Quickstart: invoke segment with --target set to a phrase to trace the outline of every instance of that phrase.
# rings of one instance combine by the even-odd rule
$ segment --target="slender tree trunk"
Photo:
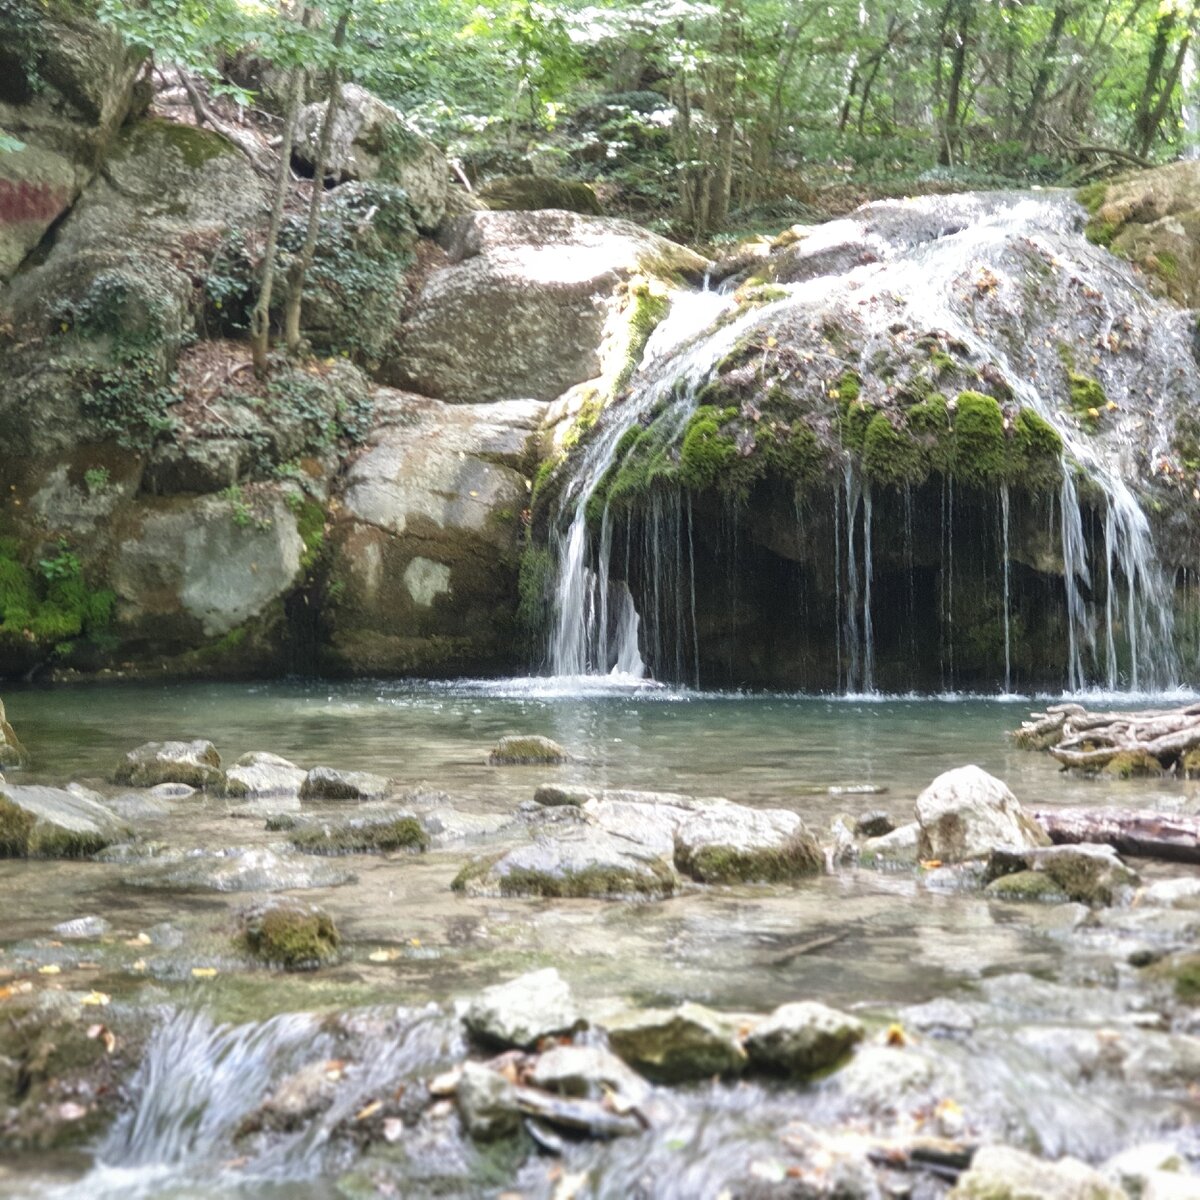
[[[1172,102],[1190,49],[1192,36],[1189,32],[1184,37],[1177,50],[1176,55],[1159,91],[1158,99],[1148,117],[1146,124],[1144,141],[1141,147],[1142,157],[1148,156]]]
[[[340,65],[337,56],[344,43],[353,5],[349,2],[343,9],[336,24],[332,40],[335,57],[329,71],[328,95],[314,168],[314,174],[304,243],[290,273],[285,318],[285,337],[289,354],[297,353],[301,344],[301,316],[303,291],[306,275],[314,259],[324,190],[324,176],[331,148],[341,94]]]
[[[954,35],[954,45],[944,121],[940,163],[946,166],[955,165],[961,161],[961,135],[962,91],[965,78],[970,21],[972,14],[972,0],[959,0],[957,5],[958,19]]]
[[[1158,17],[1145,79],[1136,106],[1133,121],[1136,149],[1144,157],[1153,141],[1156,129],[1152,120],[1152,115],[1160,87],[1176,19],[1173,11],[1167,9]]]
[[[270,340],[270,313],[277,253],[278,234],[282,221],[291,171],[291,150],[299,111],[304,70],[297,66],[292,71],[289,81],[284,125],[279,152],[279,163],[264,255],[259,295],[250,320],[251,349],[255,373],[261,378],[267,375]],[[308,29],[312,12],[305,0],[301,0],[298,11],[301,28]]]
[[[718,41],[718,69],[714,74],[714,87],[710,89],[710,98],[714,91],[720,98],[716,108],[717,129],[709,172],[709,199],[706,228],[719,229],[727,223],[731,199],[737,110],[736,97],[737,74],[736,59],[740,37],[741,12],[738,0],[723,0]]]
[[[1069,5],[1060,3],[1055,8],[1049,33],[1028,103],[1022,118],[1019,136],[1028,152],[1032,149],[1041,108],[1053,73],[1054,61],[1069,13]]]

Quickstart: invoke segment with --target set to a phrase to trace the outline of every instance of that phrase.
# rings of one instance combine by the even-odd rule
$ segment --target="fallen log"
[[[1200,817],[1113,809],[1059,809],[1034,811],[1031,815],[1045,830],[1055,844],[1097,843],[1110,845],[1124,855],[1200,865]]]

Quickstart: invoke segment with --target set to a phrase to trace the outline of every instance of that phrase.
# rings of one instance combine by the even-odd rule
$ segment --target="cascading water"
[[[1052,271],[1084,281],[1090,272],[1118,271],[1078,234],[1078,210],[1067,196],[1032,194],[957,198],[943,212],[938,198],[909,204],[926,223],[914,237],[888,240],[864,221],[855,234],[869,253],[869,262],[777,289],[769,302],[737,312],[732,296],[709,292],[677,294],[667,318],[650,339],[630,396],[605,416],[572,467],[550,538],[558,561],[549,665],[557,676],[614,675],[634,682],[645,677],[647,654],[657,669],[680,680],[699,677],[695,525],[691,498],[652,496],[639,516],[642,621],[630,585],[631,526],[621,524],[626,562],[614,573],[617,518],[603,502],[597,540],[589,527],[588,503],[611,467],[620,466],[624,432],[653,420],[682,432],[704,386],[743,337],[775,328],[792,313],[818,312],[835,285],[855,295],[864,339],[856,360],[869,364],[886,351],[896,333],[896,297],[903,296],[905,326],[933,331],[960,348],[966,360],[1004,379],[1014,402],[1035,412],[1059,434],[1063,448],[1053,536],[1061,558],[1065,644],[1064,681],[1072,692],[1094,685],[1161,690],[1175,685],[1180,674],[1173,639],[1170,584],[1157,560],[1149,523],[1123,476],[1131,467],[1060,410],[1044,388],[1021,336],[979,322],[961,294],[998,288],[1008,248],[1018,241],[1041,247]],[[874,691],[878,672],[876,497],[848,454],[832,510],[835,678],[845,692]],[[943,484],[938,614],[942,687],[956,687],[959,608],[954,532],[970,506],[958,500],[953,477]],[[1014,688],[1014,518],[1008,483],[1000,486],[996,556],[1001,558],[998,616],[1002,626],[1003,690]],[[915,620],[912,492],[905,489],[905,527],[909,624]],[[1089,536],[1079,489],[1084,480],[1091,505],[1104,515],[1102,539]],[[1099,342],[1115,345],[1129,328],[1106,310]],[[838,243],[838,228],[853,220],[822,227],[811,238],[815,254]],[[1132,371],[1122,387],[1139,383]]]

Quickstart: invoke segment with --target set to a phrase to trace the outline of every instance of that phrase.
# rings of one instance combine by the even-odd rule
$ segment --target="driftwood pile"
[[[1032,749],[1045,749],[1066,768],[1122,776],[1174,774],[1200,778],[1200,703],[1172,709],[1092,712],[1076,702],[1048,706],[1045,712],[1036,713],[1011,735],[1015,744]]]

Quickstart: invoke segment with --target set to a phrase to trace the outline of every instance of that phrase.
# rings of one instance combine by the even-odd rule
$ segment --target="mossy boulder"
[[[590,215],[602,215],[602,208],[593,188],[582,181],[566,180],[529,175],[515,175],[491,180],[477,192],[478,196],[489,209],[503,211],[531,211],[547,209],[556,209]]]
[[[302,824],[291,833],[292,844],[298,849],[308,853],[334,855],[357,853],[381,853],[403,851],[421,852],[429,847],[429,836],[420,821],[409,812],[385,817],[355,818],[343,821]]]
[[[745,1042],[752,1064],[763,1070],[796,1078],[808,1078],[837,1066],[864,1037],[866,1029],[856,1018],[813,1001],[783,1004],[752,1029]]]
[[[747,1055],[737,1036],[738,1018],[725,1015],[695,1003],[685,1003],[674,1008],[631,1010],[605,1019],[603,1024],[611,1049],[629,1065],[648,1078],[660,1083],[679,1083],[740,1074],[746,1066]]]
[[[285,758],[268,752],[248,752],[240,757],[225,773],[223,791],[226,798],[251,799],[298,797],[307,773]]]
[[[1037,1197],[1041,1200],[1127,1200],[1124,1189],[1108,1180],[1105,1175],[1077,1159],[1066,1157],[1051,1162],[1007,1146],[989,1145],[977,1150],[967,1171],[963,1172],[949,1195],[950,1200],[1024,1200],[1028,1197]]]
[[[989,883],[985,889],[985,894],[996,899],[1015,901],[1037,901],[1056,902],[1065,901],[1069,898],[1065,890],[1059,886],[1048,873],[1025,869],[1004,875]]]
[[[98,801],[72,791],[42,786],[17,786],[0,781],[0,858],[86,858],[129,836],[128,830],[113,811]]]
[[[715,805],[689,815],[679,823],[675,833],[674,863],[680,872],[704,883],[725,884],[744,882],[789,882],[824,871],[824,857],[818,844],[797,814],[784,810],[760,810],[737,805]]]
[[[1180,1000],[1190,1004],[1200,1004],[1200,954],[1190,954],[1174,960],[1169,967],[1175,994]]]
[[[224,774],[221,768],[221,758],[212,742],[201,739],[189,741],[149,742],[128,752],[113,774],[115,783],[137,787],[152,787],[166,783],[184,784],[199,789],[221,789],[224,784]]]
[[[558,765],[570,761],[570,755],[561,745],[549,738],[541,735],[508,735],[500,739],[489,753],[488,760],[489,765]]]
[[[290,901],[251,908],[241,915],[238,939],[242,947],[253,957],[269,965],[291,970],[307,970],[314,969],[334,959],[340,944],[340,936],[331,916],[317,906]]]
[[[390,782],[387,778],[367,772],[341,770],[319,765],[310,770],[305,777],[299,793],[301,801],[368,801],[382,799],[390,789]]]
[[[1100,773],[1111,778],[1122,779],[1160,777],[1166,773],[1162,763],[1158,759],[1144,751],[1122,751],[1114,755],[1103,767]]]
[[[1128,899],[1140,882],[1138,874],[1123,863],[1113,848],[1107,845],[1078,844],[1016,850],[996,849],[989,856],[986,872],[989,894],[1014,899],[1049,899],[1064,898],[1092,906],[1106,906]]]

